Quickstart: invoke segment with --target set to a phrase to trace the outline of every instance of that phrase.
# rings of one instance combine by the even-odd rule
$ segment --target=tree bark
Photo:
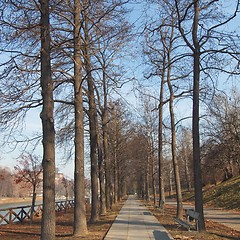
[[[202,181],[201,165],[200,154],[200,144],[199,121],[199,95],[200,89],[199,91],[200,79],[200,48],[198,40],[198,33],[199,11],[200,11],[199,6],[199,1],[194,1],[194,18],[192,34],[194,47],[193,57],[194,59],[194,66],[193,70],[194,74],[193,78],[193,124],[192,122],[193,128],[193,157],[194,175],[195,197],[195,210],[200,214],[199,219],[199,231],[205,231],[205,226],[203,208],[203,204]]]
[[[81,38],[80,34],[81,22],[81,8],[80,1],[76,0],[74,2],[74,57],[74,96],[75,118],[75,159],[74,182],[75,205],[74,212],[74,224],[73,233],[74,237],[76,237],[87,234],[88,230],[87,229],[86,215],[85,202],[85,197],[84,174],[84,136],[83,113],[82,85],[82,71],[81,48]]]
[[[114,202],[115,204],[118,200],[119,187],[118,184],[119,184],[118,177],[119,177],[118,170],[119,170],[118,167],[117,152],[117,140],[115,139],[114,155],[113,157],[114,159]]]
[[[34,223],[33,222],[34,211],[36,200],[36,185],[33,185],[33,190],[32,195],[33,193],[32,200],[31,208],[30,217],[30,224]]]
[[[165,191],[163,166],[163,107],[164,103],[163,101],[164,93],[165,73],[165,65],[166,57],[164,53],[163,60],[163,67],[161,75],[161,79],[160,92],[159,100],[158,119],[158,155],[159,175],[159,208],[161,203],[161,202],[165,203]]]
[[[149,150],[148,148],[147,158],[145,164],[145,200],[148,201],[150,200],[149,183]]]
[[[105,99],[104,102],[104,108],[102,117],[103,135],[103,145],[104,151],[105,169],[105,185],[106,203],[106,207],[108,211],[111,207],[110,195],[111,193],[111,179],[110,162],[109,155],[108,142],[107,123],[108,123],[107,110],[107,103]]]
[[[51,38],[50,37],[49,9],[49,0],[40,0],[41,10],[41,84],[43,104],[41,115],[43,134],[43,159],[42,163],[43,167],[43,211],[41,229],[41,240],[55,240],[55,145],[54,114],[53,87],[51,72],[50,47]]]
[[[172,22],[170,39],[169,46],[167,46],[167,43],[164,45],[169,48],[167,50],[167,63],[169,64],[167,72],[167,82],[170,95],[169,104],[170,117],[171,127],[171,141],[172,159],[174,172],[175,184],[176,188],[177,206],[177,213],[176,217],[180,219],[182,219],[183,215],[183,205],[182,200],[181,183],[180,178],[179,167],[177,157],[177,146],[176,131],[175,124],[174,103],[174,92],[172,87],[171,78],[171,61],[172,43],[174,36],[174,28],[173,21],[174,23],[174,18],[172,18]]]
[[[171,161],[169,164],[169,196],[173,195],[173,184],[172,177],[173,179],[172,175],[173,171]]]
[[[105,185],[104,180],[105,182],[104,173],[105,173],[104,168],[103,151],[103,147],[101,141],[100,135],[99,132],[99,128],[98,130],[98,159],[99,177],[100,195],[100,210],[99,214],[101,215],[105,215],[107,210],[106,209],[106,200],[105,189]]]
[[[172,155],[172,159],[174,172],[175,184],[176,188],[177,206],[177,216],[175,217],[182,219],[183,215],[183,206],[182,199],[181,184],[179,170],[178,162],[177,157],[177,149],[176,136],[175,121],[175,117],[173,107],[173,103],[174,95],[172,87],[170,81],[170,76],[168,76],[168,85],[170,93],[170,97],[169,106],[171,122],[171,133],[172,137],[171,141]]]
[[[150,162],[151,169],[152,185],[153,196],[154,202],[154,207],[156,204],[156,182],[155,173],[156,175],[155,168],[154,153],[154,141],[152,138],[151,143],[151,147],[150,158],[151,164]]]
[[[97,221],[98,219],[98,169],[97,146],[97,112],[95,100],[94,87],[94,81],[92,77],[91,70],[92,70],[90,57],[89,46],[90,48],[89,42],[88,19],[88,17],[86,11],[84,10],[85,18],[84,33],[85,37],[84,40],[84,61],[85,69],[87,76],[88,92],[87,90],[89,109],[88,113],[89,119],[90,141],[90,149],[91,171],[91,190],[92,196],[91,209],[91,213],[90,222],[93,223]],[[86,9],[85,6],[84,9]]]

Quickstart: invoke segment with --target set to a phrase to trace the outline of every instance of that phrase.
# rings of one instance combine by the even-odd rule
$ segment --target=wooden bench
[[[199,213],[194,211],[193,209],[187,209],[186,212],[186,220],[182,220],[182,219],[175,218],[175,221],[180,225],[188,229],[189,232],[191,229],[196,230],[198,231],[198,227]]]

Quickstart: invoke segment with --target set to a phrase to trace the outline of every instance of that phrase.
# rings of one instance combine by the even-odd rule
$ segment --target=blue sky
[[[39,115],[40,111],[32,111],[28,115],[25,122],[25,128],[23,132],[26,135],[30,136],[36,132],[41,132],[41,121]],[[7,148],[1,148],[0,150],[1,154],[0,163],[1,166],[10,167],[12,170],[15,164],[16,166],[16,158],[21,154],[21,149],[17,149],[13,152],[9,152]],[[120,91],[120,95],[124,97],[129,103],[129,108],[132,108],[134,112],[139,100],[135,96],[132,90],[134,87],[134,82],[130,82],[124,86]],[[56,156],[56,161],[58,169],[69,177],[73,179],[73,162],[69,162],[64,166],[62,159],[62,155],[59,149],[57,149]],[[134,10],[130,17],[130,20],[135,23],[137,30],[141,22],[140,18],[145,15],[142,12],[143,5],[139,4],[131,4],[129,8],[134,8]],[[143,80],[142,73],[142,66],[138,66],[141,61],[140,56],[139,58],[131,59],[128,63],[132,69],[129,71],[129,75],[134,70],[135,77]],[[191,114],[191,104],[189,101],[184,104],[178,106],[178,112],[180,117]],[[219,88],[226,90],[230,89],[232,85],[232,81],[222,81]],[[232,22],[227,26],[230,28],[239,28],[240,17]],[[136,40],[134,48],[135,52],[141,55],[141,48]],[[34,154],[38,155],[42,155],[42,148],[41,143],[37,148]],[[233,2],[232,0],[228,0],[223,3],[231,7]],[[86,164],[86,171],[88,175],[89,169],[89,164]],[[236,80],[234,80],[233,85],[237,85]],[[88,156],[86,153],[86,160],[88,163]],[[156,86],[153,86],[152,89],[153,91]]]

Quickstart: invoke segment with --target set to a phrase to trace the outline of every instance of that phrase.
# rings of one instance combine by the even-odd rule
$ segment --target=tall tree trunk
[[[200,154],[200,144],[199,121],[199,102],[200,68],[200,47],[198,41],[198,33],[199,13],[200,9],[199,5],[199,1],[194,1],[194,18],[192,34],[193,38],[194,48],[193,56],[194,60],[194,66],[193,73],[194,71],[193,82],[193,131],[193,157],[194,175],[195,197],[195,210],[200,214],[199,219],[199,231],[205,231],[205,226],[203,208],[203,204],[202,181],[201,165]]]
[[[34,211],[36,200],[36,184],[33,184],[32,200],[31,208],[30,217],[30,222],[32,225],[33,221]]]
[[[170,95],[169,103],[169,107],[171,123],[171,142],[172,158],[174,173],[177,201],[177,218],[182,218],[183,216],[183,207],[182,198],[181,185],[179,169],[177,157],[177,144],[176,133],[175,124],[174,103],[174,92],[172,87],[171,78],[171,60],[172,44],[172,40],[174,37],[174,26],[172,22],[170,40],[167,52],[167,61],[169,65],[168,67],[167,74],[167,82]],[[173,22],[174,18],[172,18]]]
[[[110,195],[111,193],[111,179],[110,160],[109,155],[108,140],[107,125],[108,121],[107,110],[107,103],[104,104],[106,104],[106,108],[104,105],[104,109],[102,117],[103,135],[103,145],[104,151],[105,169],[105,185],[106,203],[106,207],[108,211],[111,207]]]
[[[172,182],[173,176],[172,175],[173,171],[171,161],[169,164],[169,196],[173,195],[173,180]]]
[[[200,65],[199,60],[199,54],[194,54],[194,75],[193,106],[193,157],[194,175],[195,197],[195,210],[200,213],[199,222],[199,230],[204,232],[205,228],[204,218],[203,207],[203,203],[202,182],[201,164],[200,155],[200,144],[199,123],[199,69]]]
[[[118,169],[117,154],[117,143],[116,143],[115,142],[114,153],[114,202],[115,204],[118,200]],[[116,141],[117,142],[117,139]]]
[[[85,34],[84,43],[84,61],[85,69],[87,76],[88,92],[87,90],[89,109],[88,113],[89,119],[90,141],[90,149],[91,171],[91,190],[92,195],[91,208],[91,213],[90,222],[93,223],[97,221],[98,219],[98,169],[97,146],[97,112],[95,100],[94,83],[94,81],[91,73],[92,69],[90,57],[89,41],[88,20],[88,15],[85,10],[88,7],[84,7],[85,22],[84,27],[84,36]]]
[[[122,197],[121,192],[121,167],[119,161],[117,163],[117,186],[118,184],[117,193],[117,201],[120,201]]]
[[[149,184],[149,152],[147,155],[147,159],[145,167],[145,197],[146,201],[149,201],[150,199]]]
[[[89,118],[90,138],[90,149],[91,169],[91,188],[92,196],[91,211],[91,215],[90,222],[93,223],[98,220],[98,167],[97,146],[97,129],[96,131],[97,117],[96,106],[94,98],[94,93],[93,80],[91,76],[88,76],[88,87],[89,107]],[[90,71],[89,74],[91,74]]]
[[[101,215],[105,215],[107,211],[106,210],[106,203],[105,186],[105,182],[104,173],[105,173],[104,169],[103,152],[103,145],[102,147],[100,136],[98,132],[98,161],[99,173],[99,177],[100,195],[100,205],[99,214]]]
[[[81,21],[81,6],[79,0],[74,0],[74,21],[75,25],[74,30],[74,88],[75,126],[75,160],[74,183],[75,204],[74,213],[74,224],[73,235],[76,237],[87,234],[86,210],[85,207],[85,197],[84,174],[84,136],[83,113],[82,85],[82,72],[81,49],[81,45],[82,45],[80,33]]]
[[[172,138],[171,142],[172,154],[172,159],[174,172],[175,184],[176,188],[177,204],[177,218],[180,218],[180,220],[183,216],[183,208],[182,197],[181,186],[179,170],[178,162],[177,157],[177,151],[176,136],[175,121],[173,105],[173,100],[174,98],[173,93],[174,95],[173,90],[170,81],[170,77],[168,77],[168,83],[170,94],[170,99],[169,104],[171,123],[171,132]]]
[[[154,207],[156,204],[156,183],[155,172],[156,174],[155,169],[154,156],[153,151],[154,145],[153,147],[153,142],[152,140],[151,153],[150,158],[151,162],[150,164],[151,168],[152,184],[153,195],[154,203]]]
[[[49,0],[40,0],[41,8],[41,84],[43,104],[41,115],[43,134],[43,159],[42,163],[43,167],[43,211],[41,229],[41,240],[55,240],[55,141],[54,118],[54,112],[53,89],[53,85],[51,73],[50,46],[51,39],[50,38],[49,8]]]
[[[158,155],[159,175],[159,206],[161,205],[161,201],[164,205],[165,201],[165,188],[164,181],[163,162],[163,107],[164,103],[163,101],[164,93],[165,73],[165,65],[166,57],[164,53],[163,62],[163,68],[161,76],[161,80],[160,91],[159,101],[158,118]]]

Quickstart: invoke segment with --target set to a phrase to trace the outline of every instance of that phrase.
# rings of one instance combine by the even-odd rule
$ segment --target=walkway
[[[209,219],[209,220],[217,222],[235,230],[240,231],[240,215],[236,213],[231,212],[231,211],[215,209],[213,208],[204,208],[204,212],[205,220]],[[190,204],[184,202],[183,207],[186,209],[190,208],[194,208],[194,206]],[[176,205],[176,202],[174,201],[169,200],[165,202],[167,203],[165,204],[177,206]]]
[[[149,240],[147,239],[154,240],[174,240],[167,231],[150,212],[146,208],[144,205],[133,196],[129,196],[129,197],[125,204],[122,208],[112,226],[104,239],[107,240]]]
[[[240,215],[235,213],[229,212],[226,210],[221,210],[206,208],[204,211],[205,219],[208,219],[222,224],[235,230],[240,231]]]

